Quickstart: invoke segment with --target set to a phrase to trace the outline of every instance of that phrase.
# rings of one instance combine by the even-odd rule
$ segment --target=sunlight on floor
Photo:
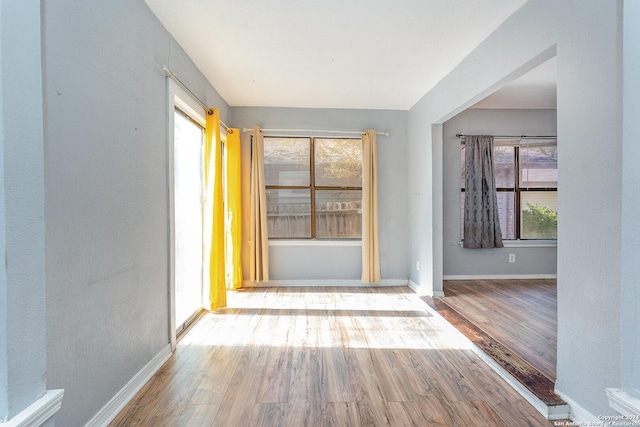
[[[228,307],[206,315],[179,344],[184,345],[211,346],[241,346],[250,341],[253,345],[298,348],[327,348],[341,346],[349,348],[464,350],[471,350],[471,343],[444,321],[430,312],[423,301],[412,293],[385,292],[384,288],[363,288],[363,292],[340,292],[339,287],[321,291],[289,292],[285,287],[276,292],[260,290],[229,292]],[[199,332],[205,329],[210,330],[211,321],[221,333],[214,336]]]

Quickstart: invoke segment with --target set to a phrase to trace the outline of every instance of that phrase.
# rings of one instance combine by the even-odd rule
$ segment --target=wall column
[[[0,0],[0,250],[3,256],[0,266],[0,424],[10,420],[13,425],[53,425],[51,418],[61,403],[62,391],[47,391],[45,379],[47,360],[46,351],[45,295],[44,210],[44,187],[43,106],[41,46],[41,0]]]
[[[611,407],[623,415],[636,415],[640,413],[640,343],[637,332],[640,327],[640,268],[637,262],[640,252],[640,175],[640,123],[638,119],[640,115],[640,4],[634,0],[625,0],[623,8],[623,48],[622,59],[623,63],[622,132],[623,159],[622,178],[622,258],[621,285],[621,345],[620,350],[621,358],[620,373],[622,389],[606,389]]]

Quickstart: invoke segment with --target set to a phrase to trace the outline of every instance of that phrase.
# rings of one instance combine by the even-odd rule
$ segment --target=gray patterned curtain
[[[499,248],[503,247],[499,220],[493,158],[493,136],[466,136],[465,141],[465,165],[466,169],[464,215],[464,237],[463,248]]]

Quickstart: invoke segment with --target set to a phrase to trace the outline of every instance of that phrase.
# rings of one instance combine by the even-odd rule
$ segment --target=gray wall
[[[454,135],[458,134],[521,135],[556,135],[556,110],[514,110],[468,109],[447,121],[443,128],[443,275],[468,275],[472,276],[485,275],[556,275],[556,247],[514,247],[495,249],[472,250],[460,247],[460,214],[461,210],[460,187],[460,139]],[[516,253],[516,263],[508,263],[508,253]]]
[[[48,386],[65,389],[64,404],[55,421],[62,426],[76,426],[85,424],[144,366],[169,343],[167,139],[167,82],[161,66],[166,65],[211,106],[220,107],[223,120],[227,118],[228,107],[148,9],[142,0],[91,1],[81,0],[44,1],[45,207],[46,238]]]
[[[264,128],[350,130],[374,128],[382,132],[390,131],[390,137],[378,136],[378,146],[379,224],[381,268],[383,280],[408,279],[408,243],[409,237],[407,203],[407,111],[327,109],[231,107],[230,120],[235,127],[248,128],[258,125]],[[324,246],[270,246],[270,280],[318,279],[360,280],[361,272],[361,247],[345,246],[328,247]],[[248,144],[250,132],[243,133],[243,144]]]
[[[640,269],[637,264],[640,257],[640,185],[640,169],[638,165],[640,158],[640,145],[637,138],[640,133],[640,81],[640,9],[640,3],[634,0],[625,0],[624,33],[624,67],[623,154],[622,241],[622,290],[621,294],[622,308],[621,321],[622,325],[621,348],[622,357],[621,374],[623,390],[640,400],[640,341],[637,334],[640,329]]]
[[[1,0],[0,5],[0,249],[2,256],[0,267],[0,422],[14,416],[45,394],[46,350],[45,302],[44,225],[43,132],[40,2],[36,0],[17,2]]]
[[[608,405],[605,388],[621,386],[620,372],[621,208],[621,59],[621,1],[600,0],[588,2],[578,1],[529,0],[417,103],[409,112],[409,129],[410,189],[409,200],[412,260],[418,259],[426,267],[411,273],[412,281],[435,292],[441,291],[443,256],[442,244],[443,210],[442,188],[443,182],[441,124],[501,87],[557,54],[559,167],[559,212],[557,265],[558,285],[558,356],[556,389],[578,407],[594,415],[615,413]],[[640,268],[636,263],[631,269],[635,272]]]

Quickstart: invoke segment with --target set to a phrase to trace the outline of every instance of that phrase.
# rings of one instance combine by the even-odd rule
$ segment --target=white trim
[[[417,294],[421,296],[444,297],[444,292],[440,291],[433,291],[433,289],[427,286],[423,285],[419,285],[412,280],[408,280],[408,287],[412,290]]]
[[[181,110],[204,128],[206,125],[206,111],[190,95],[171,79],[171,98],[173,106],[170,110],[170,113],[173,114],[173,110],[177,108]]]
[[[638,414],[640,414],[640,399],[637,398],[629,394],[622,389],[612,388],[604,389],[609,400],[609,406],[624,417],[628,416],[631,419],[621,419],[620,421],[632,422],[636,425],[640,425],[640,418],[638,418]],[[611,421],[619,421],[614,419]],[[609,420],[601,420],[605,422]]]
[[[385,279],[375,283],[364,283],[360,280],[356,279],[299,279],[295,280],[271,280],[267,282],[253,282],[247,281],[243,282],[243,287],[249,288],[272,287],[357,287],[374,287],[407,286],[407,279]]]
[[[271,246],[291,246],[306,247],[323,246],[338,247],[342,246],[346,247],[351,246],[362,246],[362,240],[330,240],[302,239],[300,240],[269,240],[268,245]]]
[[[163,365],[171,356],[171,346],[167,345],[135,375],[129,381],[121,390],[116,393],[113,397],[84,427],[96,427],[108,425],[133,398],[137,393]]]
[[[172,78],[167,77],[167,129],[166,154],[167,180],[166,184],[168,205],[167,207],[168,223],[168,238],[167,269],[169,301],[168,308],[168,333],[171,351],[175,351],[177,344],[175,311],[176,313],[175,303],[175,205],[174,182],[174,158],[175,126],[175,102],[178,85]]]
[[[198,100],[193,98],[171,75],[167,75],[167,140],[166,144],[167,168],[168,225],[168,257],[169,317],[168,334],[171,351],[175,350],[177,345],[175,308],[175,221],[174,165],[175,121],[175,108],[179,109],[204,128],[206,124],[206,112]],[[207,288],[203,285],[203,302],[208,300]]]
[[[564,393],[556,389],[554,392],[570,405],[570,419],[575,423],[583,425],[601,425],[602,422],[598,418],[583,407],[570,398]]]
[[[503,240],[503,246],[506,248],[514,247],[515,248],[539,248],[543,247],[545,248],[550,247],[557,248],[557,240]]]
[[[53,390],[47,390],[43,397],[37,400],[14,417],[5,422],[0,422],[0,426],[13,427],[39,427],[52,418],[61,407],[64,393],[64,389],[57,389]]]
[[[557,279],[557,274],[504,274],[502,275],[444,275],[442,280],[498,280],[521,279]]]
[[[557,240],[503,240],[503,244],[504,248],[538,248],[557,247]],[[463,241],[459,241],[459,245],[462,249],[463,245]]]

